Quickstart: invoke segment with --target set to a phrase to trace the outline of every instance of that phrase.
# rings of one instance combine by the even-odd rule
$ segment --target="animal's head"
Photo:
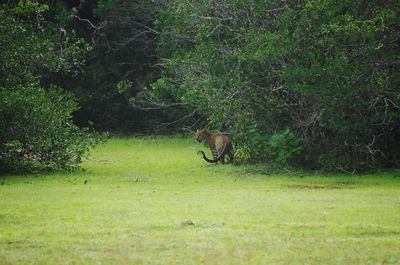
[[[201,142],[205,140],[206,138],[206,130],[202,129],[197,129],[196,132],[196,140],[199,142]]]

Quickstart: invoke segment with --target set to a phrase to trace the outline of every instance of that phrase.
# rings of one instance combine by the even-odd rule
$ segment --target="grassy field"
[[[93,150],[89,159],[84,164],[85,171],[79,172],[29,176],[6,176],[4,185],[0,186],[0,264],[355,264],[400,264],[400,171],[361,176],[274,175],[249,174],[250,167],[206,164],[195,152],[200,149],[206,150],[204,146],[196,144],[193,139],[181,139],[169,137],[153,138],[146,137],[130,139],[113,139]]]

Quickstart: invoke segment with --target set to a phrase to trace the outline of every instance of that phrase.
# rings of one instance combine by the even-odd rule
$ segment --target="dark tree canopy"
[[[164,66],[161,78],[153,84],[154,92],[162,102],[166,94],[171,95],[175,101],[189,105],[199,113],[206,116],[210,127],[230,131],[237,144],[237,156],[262,161],[273,159],[283,163],[299,163],[314,168],[324,168],[346,170],[362,168],[399,165],[400,79],[400,51],[399,47],[400,3],[396,1],[348,1],[340,2],[331,0],[286,2],[282,1],[228,1],[169,1],[158,17],[157,24],[160,31],[159,50],[168,60]]]
[[[180,129],[192,130],[203,126],[228,133],[235,143],[236,161],[269,162],[319,169],[350,171],[400,165],[400,1],[341,1],[327,0],[305,1],[255,0],[154,0],[150,1],[120,0],[32,1],[10,1],[1,5],[0,40],[1,103],[0,112],[2,125],[0,145],[2,162],[10,166],[14,163],[35,163],[65,167],[78,161],[91,142],[78,140],[89,137],[79,127],[93,126],[96,130],[128,133],[147,132],[173,133]]]

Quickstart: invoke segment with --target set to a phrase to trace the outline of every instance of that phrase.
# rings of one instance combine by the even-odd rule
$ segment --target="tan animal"
[[[211,133],[204,129],[197,129],[196,134],[196,140],[199,142],[205,141],[207,145],[210,149],[213,155],[213,159],[208,159],[203,151],[199,151],[203,156],[204,160],[210,163],[216,163],[220,160],[224,164],[225,155],[229,155],[229,162],[232,162],[233,160],[232,144],[227,136],[221,133]]]

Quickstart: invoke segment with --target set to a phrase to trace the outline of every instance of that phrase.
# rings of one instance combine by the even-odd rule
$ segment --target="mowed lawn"
[[[257,174],[253,167],[207,164],[195,152],[207,149],[192,139],[182,139],[175,137],[143,137],[127,139],[112,139],[96,148],[84,164],[85,171],[29,176],[6,176],[4,184],[0,188],[0,264],[356,264],[400,264],[400,171],[352,177],[343,175],[329,176],[305,174],[269,175]]]

